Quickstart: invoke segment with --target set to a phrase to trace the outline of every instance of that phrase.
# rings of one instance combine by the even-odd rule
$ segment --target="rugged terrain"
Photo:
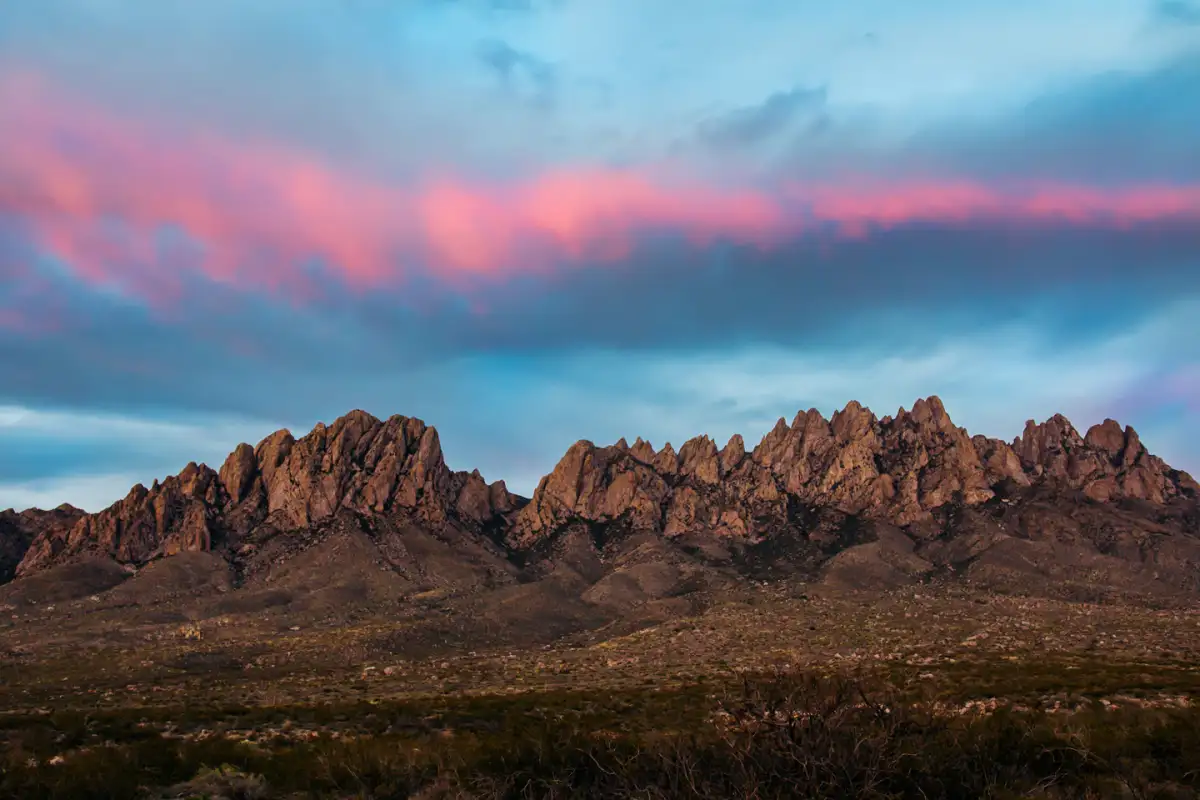
[[[397,416],[382,421],[357,410],[298,439],[286,430],[235,449],[218,471],[196,463],[148,488],[138,484],[123,500],[94,515],[71,508],[0,513],[0,579],[6,629],[54,616],[48,635],[80,638],[233,618],[249,629],[338,626],[373,617],[412,626],[414,643],[544,642],[603,626],[652,624],[701,610],[728,593],[760,581],[810,582],[871,592],[932,582],[960,582],[991,591],[1071,599],[1117,598],[1156,605],[1191,604],[1200,585],[1200,486],[1147,451],[1134,431],[1109,419],[1081,435],[1061,415],[1027,427],[1012,443],[971,435],[955,425],[935,396],[882,420],[855,402],[826,420],[813,409],[780,422],[750,451],[738,435],[720,448],[706,435],[659,449],[640,439],[601,447],[583,440],[573,445],[527,501],[475,473],[453,472],[445,464],[437,431],[420,420]]]
[[[1190,698],[1200,689],[1200,503],[1196,481],[1147,452],[1134,431],[1109,420],[1080,435],[1062,416],[1029,425],[1012,443],[968,435],[931,397],[882,420],[853,402],[828,421],[812,410],[780,422],[750,451],[739,436],[720,447],[706,436],[673,446],[575,443],[528,500],[444,464],[437,432],[416,419],[352,413],[297,440],[286,430],[235,449],[218,471],[197,463],[92,515],[70,507],[0,513],[0,792],[25,797],[568,797],[790,797],[803,785],[810,796],[919,797],[937,796],[1194,797],[1200,788],[1200,718]]]
[[[107,635],[88,641],[46,639],[55,612],[31,613],[32,622],[9,629],[0,664],[0,796],[39,798],[489,798],[642,797],[668,798],[901,797],[1193,798],[1200,789],[1200,613],[1194,608],[1156,609],[1134,604],[1005,596],[933,580],[921,586],[864,594],[824,585],[768,582],[714,598],[706,609],[651,626],[597,628],[538,648],[449,643],[419,649],[405,621],[372,619],[323,628],[256,630],[246,615],[204,620],[171,630],[146,626],[127,636],[117,617]],[[433,604],[424,613],[450,613],[445,604]]]

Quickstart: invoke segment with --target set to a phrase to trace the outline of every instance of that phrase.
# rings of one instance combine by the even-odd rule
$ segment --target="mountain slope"
[[[602,447],[579,441],[540,483],[530,503],[518,513],[506,541],[515,549],[551,553],[557,540],[584,524],[597,540],[611,540],[622,532],[651,531],[711,565],[729,565],[743,574],[810,577],[866,589],[957,574],[1006,590],[1075,594],[1117,590],[1154,594],[1196,590],[1200,567],[1196,481],[1148,453],[1133,430],[1108,419],[1082,436],[1060,415],[1040,424],[1030,423],[1011,444],[970,434],[953,424],[939,399],[933,396],[882,420],[855,402],[826,420],[815,410],[799,413],[789,426],[783,418],[749,454],[737,435],[721,450],[707,437],[692,438],[676,452],[669,443],[658,452],[646,441]]]
[[[1147,452],[1134,431],[1108,420],[1081,435],[1061,415],[1027,427],[1012,443],[971,435],[954,425],[938,397],[927,398],[882,420],[855,402],[826,419],[814,410],[797,414],[790,425],[783,419],[749,452],[739,435],[720,448],[706,435],[658,450],[643,440],[604,447],[577,441],[526,501],[474,473],[453,472],[444,464],[437,432],[419,420],[397,416],[382,421],[357,410],[296,440],[287,430],[235,449],[218,471],[195,464],[90,516],[73,509],[0,515],[0,567],[19,578],[0,590],[0,603],[16,603],[52,589],[58,599],[97,594],[89,610],[158,618],[169,609],[188,608],[185,618],[247,614],[284,624],[344,621],[366,613],[421,621],[432,637],[543,636],[620,619],[654,620],[679,614],[749,580],[805,580],[869,591],[919,581],[964,580],[997,590],[1069,596],[1191,596],[1200,590],[1200,485]]]

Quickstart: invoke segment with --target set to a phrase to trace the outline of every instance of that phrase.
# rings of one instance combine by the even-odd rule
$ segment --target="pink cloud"
[[[1200,186],[1138,186],[1109,189],[1030,182],[1005,190],[967,181],[932,183],[911,182],[900,185],[849,184],[841,186],[793,187],[789,194],[800,206],[807,207],[815,220],[844,227],[857,233],[918,222],[960,224],[985,220],[999,220],[1118,227],[1150,222],[1200,217]]]
[[[849,237],[920,221],[949,225],[991,220],[1116,227],[1200,215],[1200,187],[1142,186],[1114,189],[1037,184],[1006,190],[967,181],[797,186],[778,191],[738,190],[667,180],[651,171],[561,168],[502,186],[445,175],[405,186],[333,164],[279,142],[244,142],[132,119],[89,103],[31,74],[0,76],[0,214],[15,219],[40,248],[62,258],[82,281],[122,286],[159,299],[179,294],[181,272],[194,270],[208,279],[246,289],[283,290],[296,297],[313,291],[302,268],[307,260],[319,258],[349,287],[368,288],[402,281],[413,264],[453,283],[561,268],[570,264],[617,262],[629,255],[640,233],[665,229],[699,245],[721,238],[764,245],[829,225]],[[180,228],[202,247],[192,257],[165,256],[157,235],[164,226]]]

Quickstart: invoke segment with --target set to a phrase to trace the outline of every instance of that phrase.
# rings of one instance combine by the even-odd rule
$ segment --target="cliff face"
[[[1060,415],[1038,425],[1031,421],[1013,444],[970,434],[954,425],[938,397],[931,397],[882,420],[855,402],[826,419],[815,410],[799,413],[790,425],[782,418],[750,454],[738,436],[720,450],[707,436],[690,440],[676,453],[669,443],[660,452],[639,439],[632,448],[621,442],[606,448],[578,441],[539,485],[530,503],[518,514],[508,540],[514,547],[527,547],[574,519],[597,523],[617,520],[667,535],[704,531],[755,538],[786,524],[789,502],[825,507],[901,526],[930,521],[933,511],[955,500],[972,506],[993,499],[999,485],[1046,485],[1064,492],[1077,490],[1100,503],[1125,498],[1161,504],[1176,498],[1195,498],[1200,490],[1195,481],[1146,452],[1135,432],[1109,419],[1082,436]]]
[[[108,555],[122,562],[138,564],[183,551],[202,551],[234,546],[262,524],[281,530],[303,529],[344,511],[370,515],[403,516],[429,526],[457,525],[479,530],[494,525],[519,502],[501,483],[487,485],[477,473],[452,473],[444,463],[437,431],[419,420],[398,416],[382,421],[358,410],[297,440],[286,430],[276,432],[254,447],[242,443],[229,456],[218,472],[204,465],[190,464],[179,474],[147,488],[138,484],[123,500],[96,514],[79,516],[68,525],[37,529],[16,572],[22,576],[86,554]]]
[[[10,580],[15,576],[18,566],[26,555],[32,542],[41,536],[51,537],[65,533],[81,518],[87,515],[81,510],[65,504],[53,510],[45,511],[35,509],[19,512],[12,510],[0,511],[0,584]]]
[[[528,502],[509,493],[502,482],[488,485],[478,473],[452,472],[444,462],[437,430],[416,419],[396,416],[383,421],[357,410],[298,439],[283,429],[254,446],[240,444],[217,471],[196,463],[150,488],[136,485],[125,499],[94,515],[73,509],[0,515],[0,581],[89,555],[101,555],[135,565],[185,551],[235,552],[258,531],[304,531],[340,515],[353,514],[367,520],[401,521],[425,530],[470,532],[500,544],[513,556],[551,542],[570,526],[616,524],[670,541],[684,535],[707,534],[752,544],[785,534],[805,534],[797,509],[824,509],[832,514],[913,530],[938,527],[946,508],[982,506],[1015,489],[1056,497],[1079,496],[1103,505],[1128,500],[1160,505],[1197,502],[1200,485],[1146,451],[1135,432],[1108,419],[1081,436],[1063,416],[1029,424],[1011,444],[970,434],[954,425],[938,397],[930,397],[883,420],[854,402],[827,419],[814,410],[798,413],[790,425],[782,418],[749,453],[740,435],[720,447],[705,435],[661,450],[640,439],[604,447],[582,440],[571,447]]]
[[[1136,499],[1161,504],[1181,496],[1195,497],[1200,490],[1189,474],[1171,468],[1161,459],[1148,453],[1134,430],[1109,419],[1093,427],[1082,438],[1065,417],[1057,415],[1039,426],[1029,421],[1022,435],[1013,441],[1012,448],[1018,455],[1031,479],[1043,479],[1083,491],[1088,497],[1101,502],[1123,498]]]
[[[479,526],[513,509],[516,501],[501,482],[488,486],[478,473],[452,473],[445,464],[437,431],[418,419],[394,416],[383,422],[358,410],[335,421],[331,426],[318,425],[310,434],[296,441],[287,430],[273,434],[254,448],[242,444],[230,455],[218,474],[234,516],[248,520],[270,519],[280,527],[303,527],[345,509],[367,514],[405,513],[433,525],[455,520]]]

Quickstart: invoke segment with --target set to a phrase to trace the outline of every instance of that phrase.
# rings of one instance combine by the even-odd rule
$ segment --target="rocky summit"
[[[306,529],[342,513],[403,519],[432,527],[458,525],[474,531],[493,526],[518,503],[501,482],[488,486],[477,473],[452,473],[444,463],[437,431],[419,420],[398,416],[382,421],[356,410],[327,427],[322,424],[297,441],[287,429],[276,432],[254,447],[241,443],[228,457],[219,471],[190,462],[181,472],[149,487],[135,485],[124,499],[95,515],[74,514],[69,525],[62,524],[65,512],[24,512],[22,530],[36,532],[15,572],[26,576],[57,564],[96,554],[136,566],[187,551],[216,551],[234,558],[251,550],[256,533]]]
[[[706,602],[713,592],[751,581],[799,579],[865,591],[937,581],[965,581],[993,591],[1048,596],[1128,596],[1164,602],[1200,591],[1200,485],[1147,451],[1134,430],[1109,419],[1081,434],[1062,415],[1027,426],[1012,442],[971,435],[955,425],[937,396],[881,418],[854,401],[828,419],[812,408],[776,424],[751,450],[739,435],[720,446],[706,435],[660,449],[641,439],[604,446],[577,441],[526,500],[472,472],[453,472],[444,461],[437,431],[420,420],[396,415],[384,421],[357,410],[298,439],[286,430],[235,448],[218,470],[196,463],[149,487],[136,485],[123,500],[94,515],[71,508],[0,513],[0,599],[15,608],[48,593],[61,601],[91,596],[94,608],[189,607],[187,616],[261,614],[288,621],[337,621],[358,613],[409,613],[429,596],[475,610],[467,619],[498,635],[518,629],[551,635],[634,616],[667,616]]]
[[[1016,487],[1047,486],[1068,496],[1077,493],[1096,501],[1139,500],[1161,505],[1179,498],[1195,500],[1198,487],[1190,475],[1174,470],[1144,449],[1135,431],[1108,419],[1081,437],[1065,418],[1057,416],[1039,425],[1031,421],[1012,444],[968,433],[954,425],[938,397],[931,397],[882,420],[855,402],[826,420],[815,408],[798,414],[790,425],[782,418],[750,454],[739,435],[720,448],[706,435],[687,441],[677,453],[668,442],[660,452],[640,439],[630,448],[624,441],[601,449],[586,441],[577,442],[538,487],[531,504],[517,515],[512,543],[525,546],[576,518],[600,523],[621,520],[634,527],[656,530],[667,536],[708,531],[755,540],[789,524],[789,510],[800,503],[905,526],[931,521],[936,510],[952,503],[979,506]]]

